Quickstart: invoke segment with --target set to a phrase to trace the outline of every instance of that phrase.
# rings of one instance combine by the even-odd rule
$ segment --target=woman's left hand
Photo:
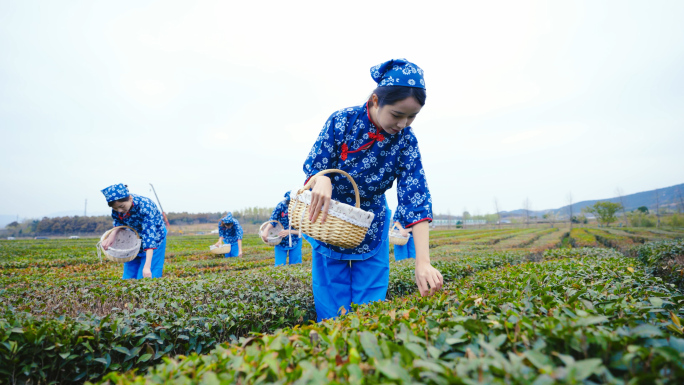
[[[151,268],[146,266],[144,266],[143,271],[143,277],[146,278],[152,278]]]
[[[421,296],[432,296],[437,290],[441,290],[443,283],[443,278],[440,272],[432,266],[429,262],[425,263],[420,263],[416,260],[415,276],[417,285]]]
[[[278,233],[279,238],[280,237],[287,237],[290,233],[290,231],[288,230],[283,230]]]
[[[239,252],[238,257],[242,257],[243,256],[243,252],[240,248]]]

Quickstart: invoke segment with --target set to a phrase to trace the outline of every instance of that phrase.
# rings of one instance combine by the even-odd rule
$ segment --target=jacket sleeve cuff
[[[406,225],[405,228],[408,228],[416,224],[427,220],[431,222],[432,222],[432,218],[425,218],[420,220],[419,220],[410,224]]]

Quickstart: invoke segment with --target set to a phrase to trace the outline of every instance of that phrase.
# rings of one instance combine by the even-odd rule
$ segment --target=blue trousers
[[[278,245],[275,246],[275,266],[281,265],[285,265],[287,261],[288,253],[289,255],[289,264],[302,264],[302,251],[301,240],[296,246],[291,249],[286,249],[285,247]]]
[[[401,246],[397,245],[394,245],[394,251],[395,261],[403,260],[410,258],[416,259],[416,255],[415,246],[413,236],[410,236],[408,241],[405,245]]]
[[[312,265],[313,291],[318,323],[324,319],[335,318],[340,314],[339,310],[343,307],[348,312],[352,303],[363,304],[375,301],[385,300],[389,281],[389,243],[387,239],[381,245],[377,254],[365,260],[348,261],[328,258],[314,251],[312,258]]]
[[[143,279],[143,270],[146,260],[146,252],[144,251],[136,256],[136,258],[131,261],[124,263],[123,279]],[[166,237],[164,239],[161,243],[158,248],[153,250],[153,255],[150,269],[151,267],[152,278],[158,278],[162,277],[165,259]]]
[[[227,258],[230,257],[237,257],[239,254],[239,246],[237,241],[233,243],[231,243],[231,249],[230,253],[223,254],[225,255],[223,256]],[[224,243],[228,243],[226,242],[224,241]]]

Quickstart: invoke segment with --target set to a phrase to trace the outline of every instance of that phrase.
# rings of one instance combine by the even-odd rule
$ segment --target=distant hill
[[[646,206],[651,211],[655,211],[656,207],[656,190],[658,194],[659,205],[661,208],[670,208],[674,210],[679,206],[684,208],[684,183],[670,187],[622,196],[622,203],[625,207],[625,211],[632,211],[642,206]],[[591,206],[600,201],[609,201],[615,203],[621,203],[620,196],[606,199],[591,200],[574,203],[572,206],[573,215],[580,214],[583,208]],[[548,212],[552,212],[559,216],[568,216],[570,204],[560,208],[543,210],[531,210],[530,215],[539,217]],[[502,212],[502,217],[517,216],[525,216],[525,209],[519,209],[511,211]]]

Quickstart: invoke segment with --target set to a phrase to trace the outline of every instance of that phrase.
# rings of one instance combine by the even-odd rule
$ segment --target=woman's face
[[[375,93],[372,97],[373,107],[371,107],[371,116],[376,124],[377,124],[388,134],[393,135],[399,132],[406,127],[410,126],[422,107],[414,97],[409,97],[403,100],[399,101],[392,105],[387,104],[382,107],[378,107],[378,99]]]
[[[119,213],[124,214],[128,212],[132,206],[132,197],[128,197],[130,198],[127,201],[123,202],[115,202],[113,206],[112,207],[113,210]]]
[[[233,227],[233,223],[227,223],[223,222],[222,225],[224,227],[229,229]]]

